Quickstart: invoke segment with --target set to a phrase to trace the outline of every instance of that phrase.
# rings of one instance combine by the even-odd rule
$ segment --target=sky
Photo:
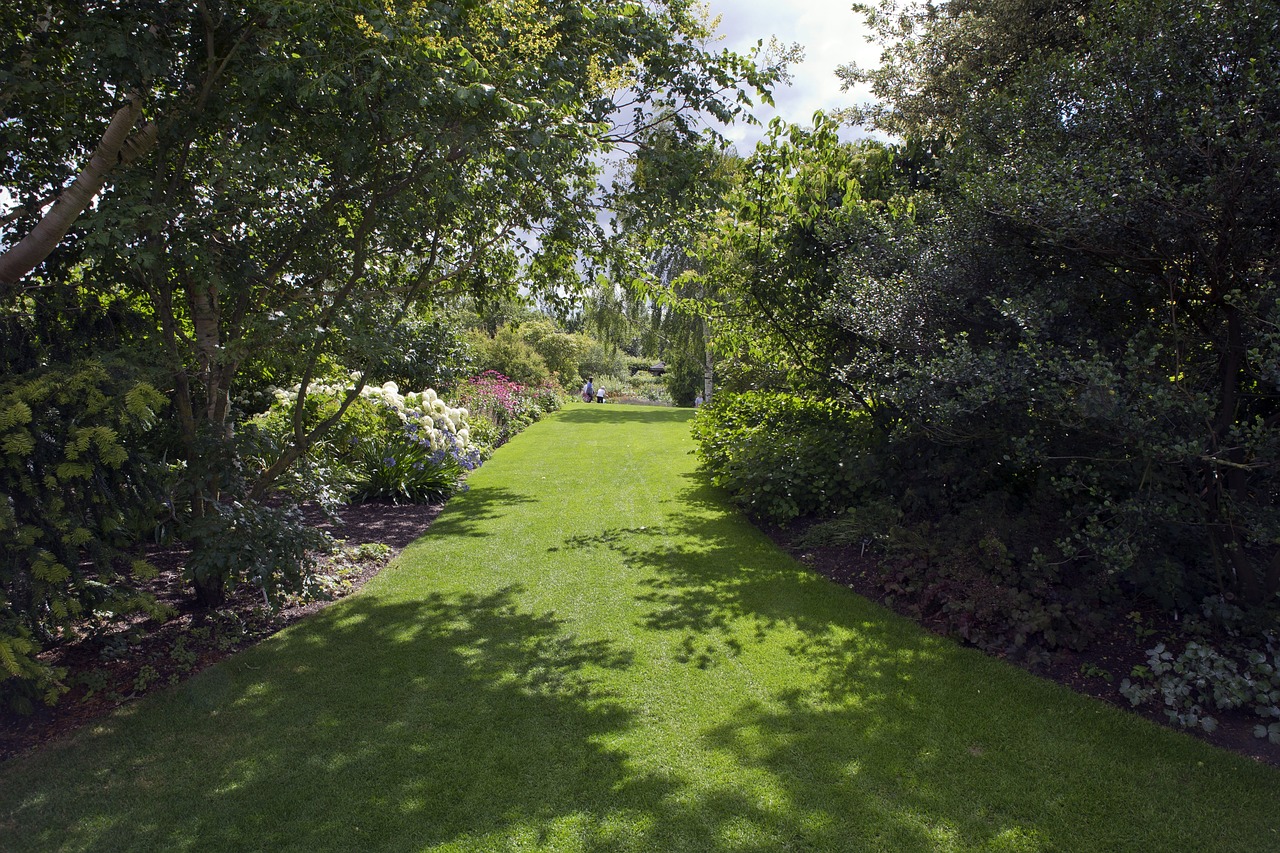
[[[776,114],[791,123],[810,125],[815,110],[845,107],[870,100],[869,91],[841,91],[841,82],[834,73],[838,66],[854,62],[860,67],[875,67],[881,49],[865,41],[866,27],[861,17],[851,10],[853,0],[707,0],[712,16],[722,16],[718,32],[726,38],[717,45],[745,53],[762,38],[767,45],[772,35],[784,44],[799,43],[805,51],[805,60],[791,69],[793,80],[791,87],[779,87],[774,93],[777,110],[759,107],[755,112],[765,125]],[[745,154],[763,134],[762,129],[738,123],[724,134]],[[854,128],[846,128],[840,135],[849,140],[867,135]]]

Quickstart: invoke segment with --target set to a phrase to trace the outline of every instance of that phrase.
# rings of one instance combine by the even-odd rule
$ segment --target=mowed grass
[[[453,501],[429,532],[361,593],[174,689],[135,704],[68,740],[0,767],[0,850],[782,851],[937,850],[1280,851],[1280,773],[1142,721],[934,636],[796,565],[739,516],[695,473],[686,411],[575,404],[519,436],[473,476],[471,491]]]

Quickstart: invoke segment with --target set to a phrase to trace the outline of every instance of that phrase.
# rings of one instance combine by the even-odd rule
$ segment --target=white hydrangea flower
[[[464,453],[473,450],[468,421],[469,411],[462,407],[452,407],[431,388],[401,394],[397,383],[389,381],[380,385],[368,384],[362,387],[360,397],[377,401],[393,409],[403,423],[409,421],[409,411],[419,411],[419,433],[434,450],[441,450],[456,444]],[[314,383],[308,392],[315,396],[326,395],[341,399],[353,389],[324,383]],[[300,388],[280,389],[273,386],[266,390],[282,405],[295,405]],[[351,378],[358,381],[359,373],[352,373]]]

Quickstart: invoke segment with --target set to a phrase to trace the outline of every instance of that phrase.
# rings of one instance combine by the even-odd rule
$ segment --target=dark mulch
[[[172,618],[137,623],[127,645],[119,656],[104,656],[102,637],[64,646],[49,653],[52,661],[67,668],[73,688],[55,708],[42,708],[31,716],[0,715],[0,760],[28,751],[81,726],[148,691],[172,684],[265,638],[331,602],[322,601],[301,602],[274,612],[265,609],[259,594],[247,589],[238,591],[216,615],[198,611],[179,577],[185,553],[178,549],[157,550],[149,556],[162,572],[149,590],[174,610]],[[443,506],[370,503],[343,509],[341,524],[333,525],[316,512],[309,520],[346,542],[347,550],[366,543],[382,543],[390,550],[376,558],[353,560],[333,569],[342,580],[335,596],[353,593],[378,572],[389,559],[425,532]],[[1059,650],[1046,664],[1030,665],[1025,661],[1011,660],[1037,674],[1109,704],[1132,711],[1116,685],[1137,664],[1145,662],[1144,651],[1156,641],[1136,637],[1130,625],[1117,624],[1082,652]],[[910,602],[899,598],[887,603],[878,584],[875,558],[857,546],[796,548],[788,531],[767,530],[777,544],[815,572],[910,617]],[[1254,719],[1243,713],[1218,712],[1219,730],[1190,732],[1215,745],[1280,767],[1280,748],[1253,736]],[[1158,709],[1135,710],[1163,726],[1169,723]],[[97,673],[92,691],[79,677],[87,673]],[[174,655],[175,643],[182,639],[184,655]],[[925,628],[946,633],[925,621]]]
[[[53,708],[41,707],[32,715],[0,714],[0,760],[32,750],[148,692],[169,686],[257,642],[363,586],[397,553],[424,533],[440,512],[444,505],[399,505],[373,502],[343,508],[337,524],[316,511],[308,513],[308,522],[344,542],[344,549],[321,560],[320,573],[334,577],[328,600],[295,601],[275,612],[265,607],[260,593],[246,587],[233,593],[223,607],[212,613],[198,609],[180,575],[187,552],[180,548],[152,548],[147,557],[161,572],[146,588],[172,614],[162,620],[141,618],[112,628],[111,633],[91,635],[48,651],[42,658],[67,670],[71,689]],[[358,546],[369,544],[388,546],[373,553],[359,552]]]
[[[1054,652],[1047,663],[1032,663],[1012,656],[998,655],[1037,675],[1057,682],[1075,691],[1133,713],[1138,713],[1161,725],[1171,725],[1161,709],[1143,706],[1135,710],[1118,689],[1119,683],[1135,666],[1146,662],[1145,650],[1176,633],[1177,626],[1167,622],[1150,636],[1138,637],[1130,623],[1114,622],[1082,651],[1063,649]],[[812,570],[917,622],[911,601],[900,596],[888,601],[879,582],[876,557],[857,545],[810,547],[796,547],[791,532],[769,528],[768,533],[778,545]],[[1214,711],[1219,727],[1213,732],[1181,729],[1216,746],[1236,752],[1258,761],[1280,766],[1280,746],[1254,736],[1253,731],[1258,719],[1243,711]],[[927,629],[945,636],[950,635],[943,627],[925,620],[921,624]]]

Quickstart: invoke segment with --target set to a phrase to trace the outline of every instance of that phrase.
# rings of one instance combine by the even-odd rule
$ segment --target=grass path
[[[575,404],[517,437],[472,477],[472,491],[452,501],[430,531],[363,591],[247,652],[35,755],[0,765],[0,850],[347,850],[782,851],[934,850],[1280,851],[1280,773],[1160,728],[938,638],[799,567],[727,507],[694,471],[686,411]]]

